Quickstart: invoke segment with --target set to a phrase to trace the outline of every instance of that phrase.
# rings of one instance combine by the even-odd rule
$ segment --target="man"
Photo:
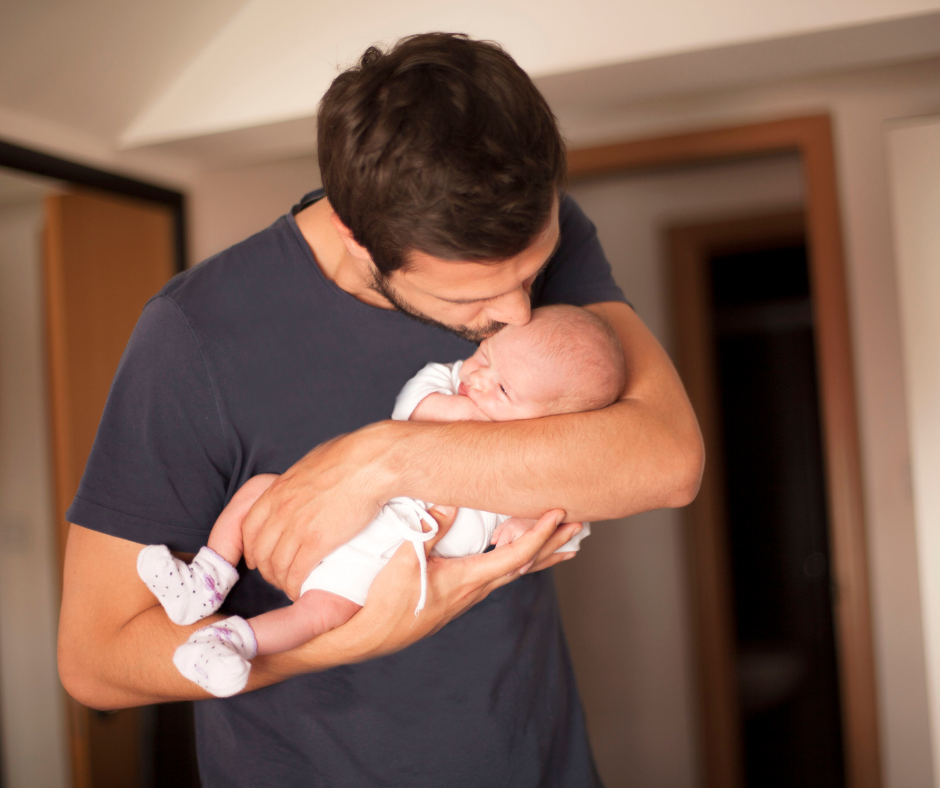
[[[290,217],[175,279],[147,306],[121,362],[78,496],[71,509],[60,631],[60,674],[71,695],[97,709],[207,696],[176,673],[170,656],[196,627],[174,627],[134,571],[140,543],[162,543],[189,553],[203,545],[215,518],[243,481],[263,471],[283,474],[251,511],[245,529],[246,573],[230,595],[223,612],[247,617],[285,604],[320,559],[363,529],[386,500],[399,494],[446,504],[434,513],[445,530],[457,505],[542,519],[532,534],[485,555],[430,562],[428,604],[415,621],[417,558],[400,549],[376,580],[365,606],[350,622],[291,652],[255,660],[247,695],[197,704],[197,741],[203,785],[356,786],[580,786],[597,784],[563,636],[548,568],[581,520],[611,518],[690,501],[698,487],[703,455],[697,425],[671,363],[614,285],[591,223],[561,190],[567,164],[553,115],[524,72],[499,47],[460,36],[429,34],[405,39],[384,55],[373,48],[330,86],[318,116],[318,153],[325,191],[308,195]],[[620,401],[601,411],[520,422],[433,424],[387,421],[397,391],[425,362],[466,358],[476,342],[508,324],[526,324],[533,305],[560,302],[584,305],[609,319],[623,343],[630,381]]]

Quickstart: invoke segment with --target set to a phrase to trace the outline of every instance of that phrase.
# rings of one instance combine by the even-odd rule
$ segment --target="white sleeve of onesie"
[[[405,421],[409,419],[414,410],[423,399],[432,393],[455,394],[459,385],[459,371],[463,362],[458,361],[451,364],[429,363],[405,384],[398,396],[392,414],[392,419]]]

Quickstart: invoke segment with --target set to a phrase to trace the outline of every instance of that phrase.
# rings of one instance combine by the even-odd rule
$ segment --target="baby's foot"
[[[152,545],[142,549],[138,555],[137,566],[139,576],[154,593],[166,611],[171,621],[181,625],[191,624],[215,612],[222,603],[239,576],[236,568],[210,548],[203,546],[190,565],[174,557],[165,545]]]
[[[251,626],[241,617],[234,616],[194,632],[187,641],[176,650],[172,660],[181,674],[217,697],[228,697],[241,691],[246,685],[251,667],[249,660],[257,655],[257,643]]]

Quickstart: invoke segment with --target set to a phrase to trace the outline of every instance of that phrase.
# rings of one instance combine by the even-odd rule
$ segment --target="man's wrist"
[[[412,464],[409,460],[409,448],[412,444],[416,433],[415,427],[420,428],[423,424],[388,420],[369,425],[354,433],[357,439],[358,449],[361,454],[361,467],[365,473],[364,482],[368,484],[370,496],[376,498],[381,505],[394,497],[405,494],[403,490],[407,485],[407,474]]]

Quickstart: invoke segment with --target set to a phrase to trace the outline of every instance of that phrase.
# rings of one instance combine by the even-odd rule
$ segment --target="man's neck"
[[[395,308],[385,297],[371,287],[373,280],[372,272],[366,264],[350,255],[330,219],[333,210],[327,198],[322,198],[300,212],[294,218],[304,238],[310,247],[318,266],[326,278],[337,286],[362,302],[379,308],[390,309]]]

